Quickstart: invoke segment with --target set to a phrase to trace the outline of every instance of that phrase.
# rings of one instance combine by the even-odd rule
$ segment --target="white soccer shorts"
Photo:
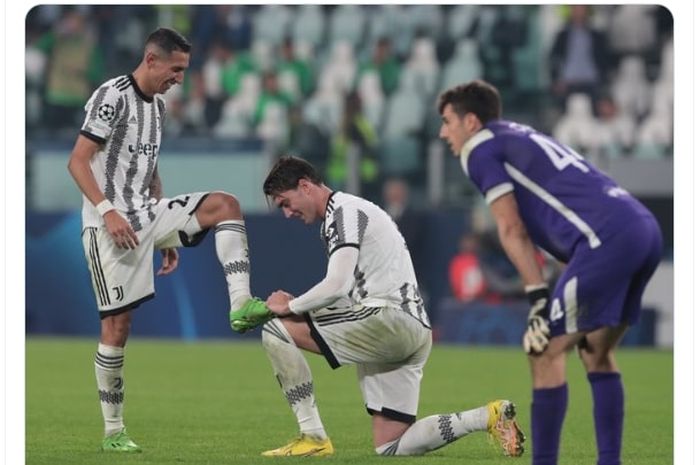
[[[432,347],[432,331],[401,309],[373,307],[357,307],[352,309],[323,309],[305,314],[312,336],[333,369],[346,364],[357,364],[357,375],[366,408],[370,414],[379,413],[388,418],[410,424],[416,420],[423,369]]]
[[[101,318],[121,313],[133,308],[154,297],[153,251],[167,248],[197,245],[204,237],[207,231],[187,224],[193,216],[195,211],[208,194],[207,192],[197,192],[161,200],[154,206],[155,220],[136,233],[140,244],[134,250],[118,248],[104,226],[98,228],[92,227],[85,228],[82,233],[82,240],[99,312]]]

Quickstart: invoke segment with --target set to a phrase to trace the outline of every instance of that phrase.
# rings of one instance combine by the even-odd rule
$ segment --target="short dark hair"
[[[467,113],[472,113],[476,115],[481,122],[483,124],[501,117],[501,99],[498,90],[492,85],[482,80],[474,80],[469,83],[458,85],[444,92],[439,96],[438,103],[438,110],[441,116],[447,104],[451,104],[453,110],[460,118],[464,117]]]
[[[181,34],[174,29],[161,27],[151,33],[147,38],[146,45],[153,44],[157,46],[168,54],[170,54],[175,50],[186,53],[190,53],[191,49],[191,43]]]
[[[292,156],[284,156],[279,159],[272,168],[265,181],[263,187],[264,194],[268,196],[274,196],[286,191],[296,189],[301,179],[306,179],[314,184],[319,185],[324,182],[312,164],[300,158]]]

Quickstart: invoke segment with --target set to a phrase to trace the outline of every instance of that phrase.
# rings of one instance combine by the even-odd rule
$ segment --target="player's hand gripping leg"
[[[531,305],[531,308],[528,317],[527,328],[523,337],[523,347],[525,352],[530,355],[537,355],[542,353],[547,348],[550,338],[550,331],[546,313],[548,311],[550,298],[546,285],[527,291],[527,295]]]

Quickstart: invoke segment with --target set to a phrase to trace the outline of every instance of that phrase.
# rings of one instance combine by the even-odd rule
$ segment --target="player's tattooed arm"
[[[154,170],[151,182],[149,186],[150,197],[159,200],[163,197],[163,193],[162,184],[159,174],[157,165]]]

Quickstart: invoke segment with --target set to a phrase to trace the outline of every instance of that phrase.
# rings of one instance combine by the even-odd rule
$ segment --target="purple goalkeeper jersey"
[[[521,217],[534,243],[561,261],[568,262],[577,246],[584,244],[594,250],[633,221],[652,215],[641,203],[570,148],[527,126],[505,120],[491,121],[480,131],[467,141],[461,152],[461,166],[489,203],[509,192],[514,192]]]

